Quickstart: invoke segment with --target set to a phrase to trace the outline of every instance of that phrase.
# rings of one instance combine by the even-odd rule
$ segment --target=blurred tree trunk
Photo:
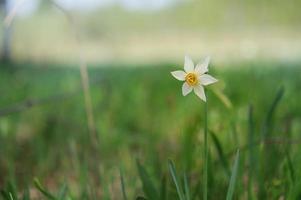
[[[2,48],[1,62],[9,62],[11,59],[11,36],[12,30],[11,26],[6,27],[8,26],[3,25],[3,29]],[[2,12],[4,17],[3,18],[9,13],[9,0],[0,0],[0,8]]]

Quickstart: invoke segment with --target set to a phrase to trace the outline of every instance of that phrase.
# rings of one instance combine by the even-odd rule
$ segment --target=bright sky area
[[[108,6],[117,5],[129,10],[155,10],[164,8],[169,6],[178,1],[176,0],[54,0],[58,3],[67,9],[82,10],[94,10],[92,9]],[[24,2],[22,5],[19,10],[19,14],[22,15],[27,15],[31,13],[38,8],[39,0],[24,0]],[[21,0],[10,0],[10,5],[12,6],[17,2]]]

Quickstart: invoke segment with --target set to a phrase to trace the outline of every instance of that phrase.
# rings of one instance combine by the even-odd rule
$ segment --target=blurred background
[[[150,200],[155,199],[153,194],[160,194],[160,199],[177,199],[177,193],[169,174],[167,160],[172,158],[180,174],[187,173],[192,199],[202,199],[202,189],[204,105],[195,95],[181,96],[181,83],[170,76],[170,71],[182,69],[185,55],[190,55],[196,63],[211,55],[210,73],[220,81],[208,88],[209,132],[209,199],[225,199],[234,153],[238,147],[241,152],[235,199],[300,199],[301,195],[301,151],[300,147],[301,135],[301,33],[301,1],[293,0],[138,0],[0,0],[1,17],[0,48],[0,178],[1,198],[11,200],[30,193],[31,199],[43,199],[44,191],[60,199],[122,199],[122,189],[120,185],[120,168],[124,178],[125,190],[130,200],[142,195]]]
[[[300,41],[300,23],[301,15],[298,9],[301,3],[297,0],[283,1],[244,1],[230,0],[224,1],[210,0],[195,1],[189,0],[80,0],[59,0],[54,1],[74,15],[81,32],[82,46],[88,61],[96,63],[127,62],[155,62],[167,61],[182,58],[184,53],[200,57],[204,55],[211,55],[217,62],[234,60],[267,59],[274,59],[286,61],[294,61],[299,59],[301,42]],[[49,0],[26,0],[18,6],[17,17],[12,26],[9,36],[11,56],[16,60],[46,61],[57,62],[74,62],[77,54],[72,35],[72,30],[65,17]],[[18,1],[16,0],[3,0],[2,8],[11,9]]]

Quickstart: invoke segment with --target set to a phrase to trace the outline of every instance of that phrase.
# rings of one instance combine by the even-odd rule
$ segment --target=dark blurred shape
[[[2,45],[1,62],[6,63],[10,61],[11,57],[11,36],[12,30],[11,26],[5,26],[4,24],[3,29],[3,36],[2,41],[3,39]],[[0,0],[0,8],[4,16],[3,18],[8,14],[9,10],[9,4],[8,0]]]

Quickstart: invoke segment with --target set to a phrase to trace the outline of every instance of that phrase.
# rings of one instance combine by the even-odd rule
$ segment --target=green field
[[[180,63],[168,63],[160,65],[128,66],[117,65],[111,66],[96,66],[89,69],[91,93],[98,139],[98,146],[92,145],[87,123],[79,70],[73,66],[25,63],[0,66],[0,187],[2,191],[2,199],[123,199],[120,172],[121,170],[127,199],[134,199],[139,196],[149,199],[178,199],[177,191],[168,167],[168,159],[172,160],[176,167],[180,183],[185,190],[185,196],[189,190],[190,196],[184,199],[202,199],[203,142],[204,126],[204,103],[192,94],[184,98],[181,94],[181,84],[170,75],[170,71],[182,68]],[[234,194],[234,199],[301,199],[301,193],[301,159],[300,138],[301,126],[301,63],[250,62],[243,63],[233,63],[226,66],[212,64],[209,72],[220,80],[218,84],[208,87],[208,116],[209,138],[208,189],[209,199],[225,199],[236,149],[240,149],[240,156]],[[183,173],[188,177],[183,182]]]
[[[301,200],[301,103],[301,73],[300,0],[279,1],[239,0],[222,1],[218,0],[180,0],[164,9],[154,10],[129,10],[119,4],[88,10],[74,10],[66,11],[48,1],[42,1],[37,11],[26,16],[17,14],[10,26],[12,32],[0,42],[1,48],[6,40],[11,48],[11,62],[0,61],[0,200],[37,200],[41,199],[60,200],[200,200],[256,200]],[[174,79],[169,72],[183,68],[182,57],[187,54],[199,59],[205,55],[211,55],[210,73],[220,81],[207,87],[207,105],[193,94],[183,97],[181,93],[182,83]],[[89,81],[95,132],[91,132],[91,122],[87,116],[87,96],[84,92],[78,62],[84,60],[88,63]],[[208,132],[208,169],[206,173],[205,143]],[[0,30],[0,38],[4,38],[6,32]],[[204,198],[205,190],[208,187],[208,198]],[[4,28],[4,21],[0,19],[0,23]],[[209,179],[206,188],[206,175]]]

